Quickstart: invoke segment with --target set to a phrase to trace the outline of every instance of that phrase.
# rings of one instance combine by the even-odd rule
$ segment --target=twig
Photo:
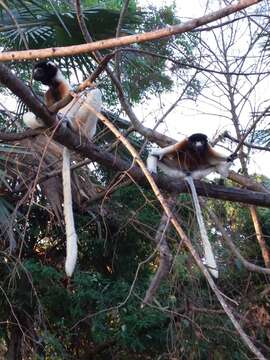
[[[247,147],[259,150],[266,151],[270,152],[270,148],[252,144],[241,140],[243,145],[247,146]],[[240,141],[232,136],[226,131],[222,134],[221,133],[221,137],[228,138],[228,139],[237,143],[241,142]]]
[[[195,69],[201,72],[205,72],[210,73],[222,75],[234,75],[238,76],[240,75],[244,76],[261,75],[265,75],[269,74],[269,71],[255,72],[244,72],[226,71],[216,70],[200,66],[196,64],[191,64],[193,63],[178,60],[170,56],[163,55],[147,50],[138,49],[129,47],[123,47],[125,48],[116,49],[115,51],[116,55],[120,52],[130,52],[139,53],[150,56],[159,58],[170,61],[171,62],[184,68],[188,68]]]
[[[170,112],[174,110],[174,109],[177,105],[182,99],[186,92],[190,86],[191,83],[194,78],[195,80],[195,78],[197,74],[197,70],[194,75],[191,78],[186,84],[186,85],[182,91],[180,95],[176,100],[169,108],[162,117],[158,120],[153,128],[153,133],[157,128],[164,120],[170,113]]]
[[[239,150],[242,146],[244,143],[244,142],[253,129],[255,128],[258,123],[265,115],[269,110],[270,108],[270,104],[257,118],[250,127],[245,133],[239,141],[239,142],[236,148],[233,153],[233,154],[237,154]]]
[[[121,28],[122,26],[123,20],[129,4],[129,0],[125,0],[123,6],[122,6],[119,18],[115,37],[118,38],[120,37]],[[118,79],[120,80],[121,70],[120,70],[121,52],[117,52],[115,58],[115,72]]]
[[[268,268],[264,268],[251,263],[244,258],[234,244],[230,237],[227,233],[219,220],[212,210],[208,207],[205,207],[210,217],[221,234],[226,243],[236,257],[236,258],[240,260],[244,267],[248,270],[252,272],[256,272],[266,274],[270,274],[270,269]]]

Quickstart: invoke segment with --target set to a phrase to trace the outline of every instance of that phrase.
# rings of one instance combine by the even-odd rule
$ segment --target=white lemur
[[[197,220],[199,225],[204,251],[206,265],[213,276],[217,278],[219,276],[215,259],[207,234],[195,186],[194,185],[193,179],[200,179],[215,171],[224,177],[228,177],[228,172],[233,160],[236,158],[235,153],[229,156],[225,156],[217,152],[210,146],[206,135],[200,133],[196,133],[173,145],[158,149],[153,149],[147,159],[147,167],[150,172],[157,173],[157,168],[159,168],[168,176],[176,178],[184,178],[188,183],[190,187],[195,208]]]
[[[95,134],[96,130],[97,118],[89,110],[88,105],[92,106],[99,113],[102,105],[102,96],[100,90],[96,88],[83,92],[78,95],[67,105],[59,111],[60,115],[69,123],[73,129],[78,131],[90,140]],[[77,257],[77,236],[74,223],[74,219],[72,205],[71,180],[70,167],[70,151],[64,146],[63,153],[63,166],[62,171],[63,185],[64,213],[67,243],[66,246],[66,253],[65,270],[67,275],[71,276],[75,268]],[[33,71],[33,78],[36,80],[49,87],[44,96],[45,104],[49,107],[66,96],[70,91],[70,87],[60,70],[52,61],[43,61],[35,64]],[[43,127],[45,124],[32,113],[28,112],[22,117],[25,125],[33,129]]]

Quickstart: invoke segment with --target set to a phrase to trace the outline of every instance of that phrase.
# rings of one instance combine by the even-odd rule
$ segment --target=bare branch
[[[155,238],[153,239],[156,244],[158,250],[160,255],[159,266],[150,284],[143,300],[142,305],[151,303],[154,296],[163,278],[165,278],[169,272],[171,267],[172,259],[172,255],[168,246],[166,238],[166,233],[169,228],[170,222],[165,212],[164,214],[163,212],[156,234]],[[175,194],[167,199],[168,204],[171,208],[175,201]]]
[[[64,47],[58,47],[35,50],[16,51],[4,52],[0,53],[0,62],[9,61],[30,60],[39,58],[40,59],[55,57],[73,56],[98,50],[119,47],[129,45],[135,43],[139,43],[147,41],[155,40],[190,31],[203,25],[210,23],[251,6],[257,4],[263,0],[241,0],[234,4],[225,7],[219,10],[198,18],[190,20],[184,23],[145,33],[132,35],[113,39],[103,40],[92,43],[83,44]]]
[[[234,244],[230,237],[227,233],[219,220],[212,210],[208,207],[207,206],[207,211],[215,225],[222,235],[223,238],[228,246],[236,257],[238,259],[239,259],[245,268],[250,271],[255,272],[266,274],[270,274],[270,269],[268,268],[264,268],[251,263],[244,258],[240,253],[236,246]]]
[[[121,10],[119,18],[115,37],[118,38],[119,38],[121,33],[121,29],[124,17],[129,5],[129,0],[125,0]],[[121,52],[117,52],[115,59],[115,72],[118,79],[120,80],[120,73],[121,75],[120,66],[121,56]]]
[[[252,219],[254,226],[256,234],[256,238],[257,238],[264,262],[266,267],[269,267],[270,265],[270,258],[268,249],[266,245],[266,242],[263,235],[261,226],[258,218],[257,213],[255,206],[250,206],[249,208]]]
[[[268,151],[269,153],[270,149],[269,147],[265,147],[257,145],[255,145],[244,141],[243,140],[242,145],[246,145],[245,146],[250,148],[264,151]],[[221,136],[225,138],[227,138],[234,142],[238,143],[241,142],[232,136],[226,131],[221,135]]]
[[[233,181],[251,190],[259,192],[267,193],[269,194],[270,193],[270,189],[265,186],[264,185],[259,183],[248,177],[230,170],[229,173],[228,178]]]
[[[244,142],[248,136],[251,132],[251,131],[255,129],[255,128],[259,122],[259,121],[263,119],[263,118],[268,112],[270,108],[270,105],[265,108],[265,109],[257,118],[250,127],[240,139],[238,144],[235,150],[234,149],[234,154],[238,154],[237,153],[240,149],[243,146]]]
[[[240,75],[244,76],[261,75],[268,75],[270,71],[254,72],[245,72],[227,71],[217,70],[206,67],[199,66],[199,65],[183,61],[180,61],[170,56],[162,55],[151,51],[133,48],[126,47],[124,48],[115,50],[115,53],[122,52],[130,52],[139,53],[167,60],[184,68],[188,68],[195,69],[199,71],[222,75],[234,75],[238,76]]]

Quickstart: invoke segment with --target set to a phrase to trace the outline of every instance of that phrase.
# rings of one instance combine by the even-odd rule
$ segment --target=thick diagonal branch
[[[56,130],[53,138],[63,145],[78,152],[82,155],[89,158],[117,171],[128,172],[130,176],[134,178],[140,185],[147,186],[144,175],[138,167],[108,152],[101,150],[86,139],[83,139],[68,128],[61,125]],[[48,127],[58,125],[56,115],[50,113],[46,107],[35,97],[30,89],[22,82],[4,65],[0,63],[0,82],[7,87],[24,102],[35,115],[41,118]],[[206,183],[199,181],[195,181],[195,185],[198,193],[198,195],[225,200],[240,202],[256,205],[270,207],[270,195],[267,193],[263,193],[235,188],[227,188],[220,186]],[[179,193],[183,192],[185,193],[189,191],[185,181],[172,179],[161,175],[155,178],[159,187],[170,193],[175,192]]]

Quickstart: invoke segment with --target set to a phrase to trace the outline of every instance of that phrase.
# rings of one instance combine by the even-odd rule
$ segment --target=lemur
[[[87,106],[87,104],[91,106],[99,113],[102,105],[102,98],[101,91],[96,88],[89,91],[84,91],[76,97],[67,105],[59,111],[60,118],[65,119],[74,130],[79,132],[89,139],[92,139],[96,131],[97,118],[92,113]],[[71,180],[70,167],[70,153],[68,148],[64,147],[63,152],[63,165],[62,169],[63,189],[63,202],[67,244],[66,245],[66,252],[65,269],[67,276],[71,277],[76,264],[77,256],[77,237],[74,220],[72,205]],[[52,61],[42,61],[34,64],[33,75],[34,79],[49,87],[44,96],[45,104],[49,107],[63,98],[68,95],[70,91],[70,87],[59,68]],[[45,126],[43,121],[38,119],[33,113],[29,112],[23,115],[24,124],[33,129]]]
[[[234,154],[227,156],[220,154],[211,147],[205,134],[196,133],[177,143],[160,149],[153,149],[149,155],[147,161],[147,167],[150,172],[157,173],[157,168],[159,168],[168,176],[176,178],[182,178],[186,180],[190,187],[195,208],[196,215],[200,230],[206,263],[212,275],[217,278],[218,274],[217,266],[213,252],[207,234],[195,186],[194,185],[194,179],[200,179],[215,171],[222,175],[223,177],[227,177],[229,169],[237,155]]]

